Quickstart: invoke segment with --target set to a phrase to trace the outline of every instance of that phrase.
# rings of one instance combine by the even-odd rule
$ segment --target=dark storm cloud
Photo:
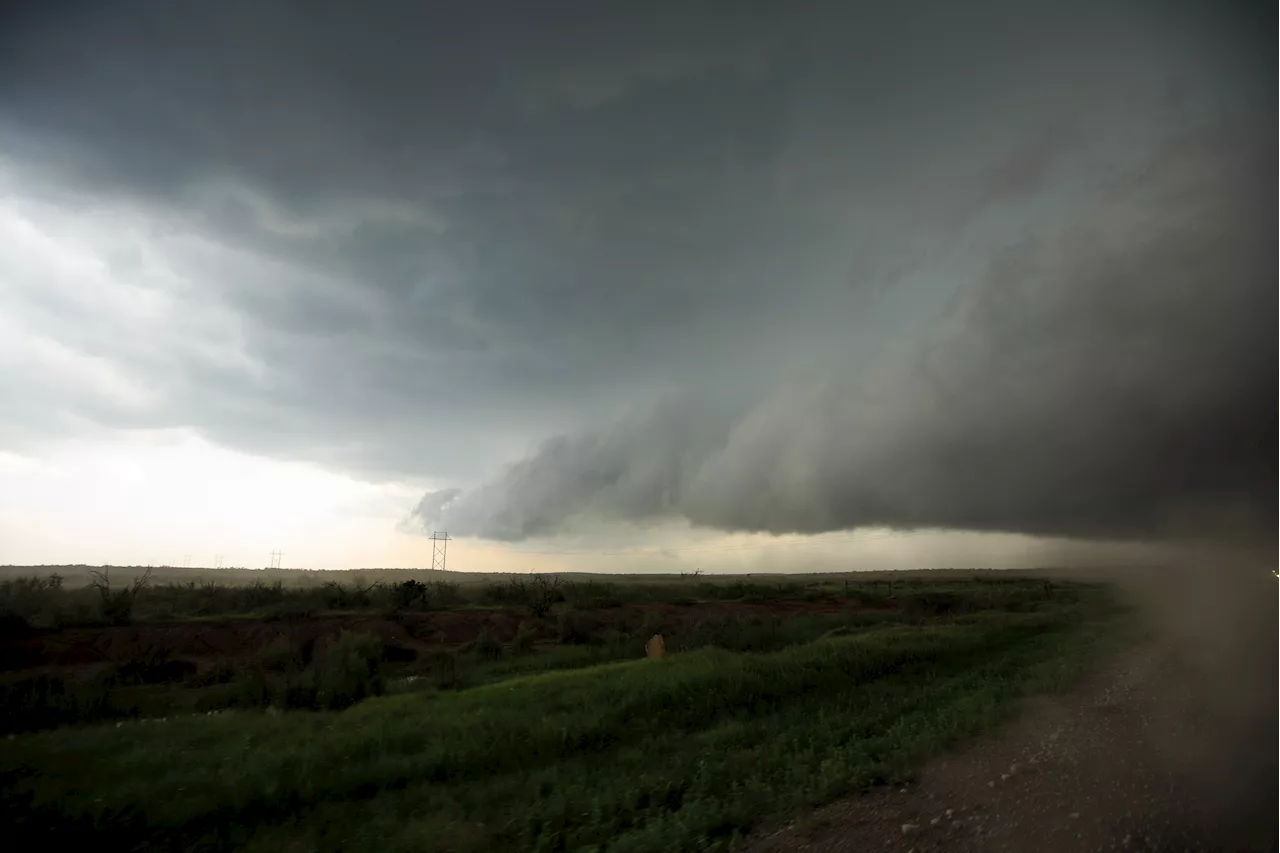
[[[1272,145],[1252,127],[1247,135],[1224,134],[1178,141],[1113,189],[1101,204],[1059,234],[1022,243],[996,257],[983,284],[963,298],[906,358],[871,374],[852,365],[780,393],[731,423],[696,416],[685,402],[602,432],[557,440],[475,492],[423,498],[419,519],[461,532],[508,539],[542,534],[578,516],[642,519],[682,516],[695,524],[737,530],[811,533],[858,526],[933,527],[1109,537],[1188,535],[1274,529],[1276,445],[1274,341],[1276,216],[1270,190],[1276,175]],[[717,426],[692,442],[688,422]]]
[[[1114,165],[1142,162],[1173,131],[1259,108],[1259,47],[1240,8],[1207,3],[1055,4],[996,2],[973,4],[682,4],[38,3],[0,25],[0,179],[4,179],[0,283],[13,326],[0,328],[0,441],[11,448],[99,430],[190,426],[223,445],[384,477],[426,477],[467,484],[550,435],[565,434],[503,476],[434,508],[467,527],[509,537],[550,530],[588,505],[608,516],[682,515],[725,527],[814,529],[860,522],[849,483],[821,485],[811,513],[776,505],[817,476],[861,478],[866,469],[776,445],[783,430],[759,422],[778,407],[814,405],[795,418],[816,448],[835,440],[815,433],[852,429],[851,414],[795,376],[832,364],[839,398],[863,398],[864,369],[929,328],[939,307],[995,252],[1029,229],[1073,215]],[[1054,527],[995,506],[957,524]],[[750,511],[723,496],[749,482]],[[649,413],[605,430],[620,410]],[[924,406],[920,390],[889,409]],[[953,468],[965,453],[937,449]],[[778,394],[817,395],[783,405]]]
[[[785,30],[763,20],[746,33],[712,6],[673,21],[636,6],[631,13],[513,4],[500,12],[386,5],[234,4],[39,7],[0,36],[0,130],[25,194],[44,196],[73,211],[118,198],[143,206],[168,228],[149,239],[182,278],[200,282],[192,310],[224,309],[238,316],[240,345],[263,374],[255,384],[234,373],[194,382],[171,348],[142,353],[157,337],[86,343],[127,362],[135,373],[176,373],[160,410],[136,413],[152,426],[190,421],[220,441],[274,453],[284,449],[365,470],[462,476],[514,442],[646,391],[677,364],[695,364],[705,374],[734,359],[723,349],[733,325],[748,335],[767,324],[772,282],[760,271],[763,243],[781,223],[757,202],[779,144],[786,90],[764,66],[770,50],[791,51]],[[118,336],[60,323],[58,339]],[[726,289],[750,309],[725,312]],[[188,232],[207,235],[212,246],[181,239]]]

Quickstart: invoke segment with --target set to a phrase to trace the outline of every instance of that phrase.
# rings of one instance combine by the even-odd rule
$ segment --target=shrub
[[[565,600],[565,596],[560,584],[559,577],[539,574],[533,574],[526,576],[511,575],[504,583],[486,584],[481,591],[481,597],[485,600],[500,604],[514,604],[527,607],[534,618],[541,618],[549,614],[554,604]]]
[[[264,618],[268,621],[303,621],[313,618],[316,614],[315,608],[306,601],[294,599],[295,600],[286,600],[273,607],[264,614]]]
[[[518,628],[513,641],[513,653],[520,655],[532,653],[534,651],[536,640],[536,628],[527,622],[522,622]]]
[[[232,666],[226,662],[220,661],[202,672],[198,672],[188,683],[193,687],[205,687],[228,683],[234,680],[236,673]]]
[[[463,686],[469,681],[470,669],[468,660],[456,652],[442,649],[438,649],[429,653],[427,660],[430,670],[430,675],[437,688],[442,690],[457,689]]]
[[[302,646],[284,634],[278,636],[260,652],[259,659],[263,667],[269,671],[280,672],[293,672],[301,670],[308,662],[309,655],[305,655]]]
[[[284,600],[285,592],[282,584],[279,580],[269,584],[256,580],[253,584],[239,589],[245,608],[254,609],[277,604]]]
[[[412,579],[391,587],[391,595],[393,606],[397,609],[403,610],[416,609],[426,609],[430,606],[431,588],[426,584]]]
[[[77,691],[69,690],[65,680],[44,674],[26,678],[0,686],[0,732],[8,733],[30,731],[124,715],[126,711],[113,708],[109,702],[109,692],[104,685],[86,685]]]
[[[385,663],[405,663],[415,661],[418,655],[416,650],[410,647],[392,643],[383,644],[382,655],[382,661]]]
[[[907,612],[914,616],[938,616],[970,612],[976,608],[959,595],[952,593],[928,591],[908,594],[902,597],[902,603]]]
[[[496,660],[501,658],[503,649],[489,625],[483,625],[480,630],[474,643],[474,649],[481,657],[487,660]]]
[[[459,585],[457,583],[445,581],[435,581],[430,584],[432,597],[434,601],[441,605],[449,605],[458,603],[462,598]]]
[[[664,628],[664,620],[662,614],[656,611],[646,611],[640,629],[641,638],[647,641],[652,635],[663,632]]]
[[[254,667],[247,670],[242,676],[231,683],[224,699],[216,707],[262,708],[270,705],[273,697],[271,684],[262,669]]]
[[[481,600],[488,603],[501,604],[512,603],[511,592],[511,587],[505,583],[486,583],[481,586],[479,592],[479,596]]]
[[[131,621],[133,602],[125,591],[117,591],[110,594],[104,594],[101,604],[101,616],[104,622],[109,625],[126,625]]]
[[[585,582],[569,583],[564,584],[564,599],[572,606],[578,609],[597,609],[618,607],[622,606],[622,600],[616,585],[589,580]]]
[[[845,596],[864,606],[875,608],[884,608],[892,606],[893,602],[888,595],[864,584],[850,584],[846,581],[845,588]]]
[[[423,617],[408,613],[401,612],[395,616],[394,621],[403,628],[410,637],[417,640],[430,642],[439,636],[439,632],[435,625],[429,617]]]
[[[601,639],[604,645],[612,649],[621,650],[625,648],[635,640],[624,632],[614,629],[610,629],[603,632]]]
[[[140,591],[149,584],[151,577],[150,569],[142,576],[135,579],[129,587],[112,589],[109,577],[109,568],[105,567],[101,570],[90,571],[92,585],[100,592],[100,610],[103,621],[110,625],[125,625],[131,621],[134,606]]]
[[[595,632],[598,627],[594,619],[585,614],[575,611],[564,611],[557,616],[557,632],[559,642],[563,644],[578,645],[585,645],[591,643],[596,639]]]
[[[131,657],[113,666],[105,675],[104,682],[110,686],[130,686],[164,684],[183,680],[196,674],[197,666],[193,661],[172,658],[168,650],[155,646],[149,646],[139,650]]]
[[[33,631],[26,618],[15,612],[0,612],[0,638],[14,638],[30,635]]]
[[[326,607],[331,610],[351,610],[368,609],[373,606],[375,597],[382,597],[383,586],[379,581],[365,587],[353,586],[348,588],[335,581],[329,581],[322,586],[321,593]]]
[[[771,585],[739,583],[735,585],[740,593],[739,598],[745,602],[754,603],[764,603],[787,597],[789,590],[780,584],[776,587]]]
[[[65,604],[68,596],[62,589],[62,577],[55,574],[48,577],[21,577],[0,581],[0,637],[21,636],[37,625],[50,627],[58,622],[57,614]]]
[[[343,631],[341,635],[329,645],[323,658],[314,670],[317,700],[321,707],[332,709],[345,708],[367,697],[382,694],[384,685],[380,670],[382,643],[380,639],[370,634]]]

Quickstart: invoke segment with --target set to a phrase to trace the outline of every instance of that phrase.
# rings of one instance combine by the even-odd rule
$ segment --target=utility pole
[[[281,551],[277,550],[270,552],[270,568],[275,569],[281,568],[282,557],[283,555]]]
[[[447,543],[451,539],[446,532],[434,531],[430,538],[433,543],[432,566],[432,570],[446,571]]]

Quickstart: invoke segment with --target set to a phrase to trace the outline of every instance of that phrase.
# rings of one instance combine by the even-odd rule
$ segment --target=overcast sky
[[[999,564],[1188,535],[1275,536],[1276,135],[1273,8],[1240,2],[980,3],[624,3],[48,2],[8,5],[0,26],[0,563],[83,561],[260,565],[278,547],[292,566],[429,564],[431,529],[461,537],[450,568],[685,568]]]

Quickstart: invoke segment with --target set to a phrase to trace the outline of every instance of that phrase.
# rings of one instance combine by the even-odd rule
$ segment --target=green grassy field
[[[0,740],[0,818],[22,831],[131,849],[366,850],[573,850],[660,851],[729,849],[753,828],[869,786],[908,779],[926,758],[1005,717],[1019,696],[1069,685],[1113,640],[1122,610],[1106,588],[1072,583],[1041,592],[1038,580],[995,584],[953,580],[931,593],[965,605],[928,619],[902,608],[902,618],[808,624],[760,647],[709,637],[661,660],[595,661],[626,655],[628,646],[567,648],[493,662],[484,678],[468,689],[412,691],[366,699],[341,712],[236,712],[65,728]]]

